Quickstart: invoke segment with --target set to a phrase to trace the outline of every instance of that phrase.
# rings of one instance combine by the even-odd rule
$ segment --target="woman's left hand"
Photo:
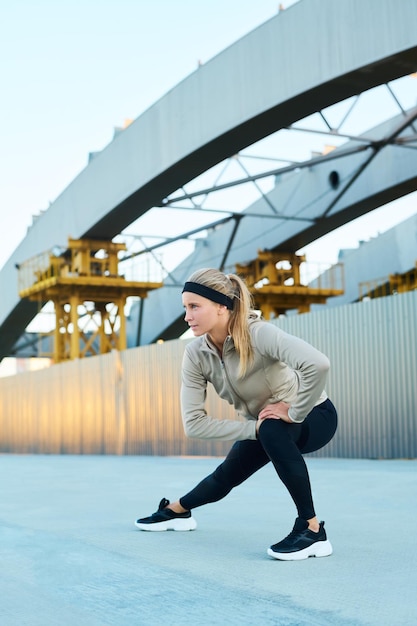
[[[284,402],[276,402],[278,403],[269,404],[264,407],[260,412],[258,416],[258,420],[271,419],[280,419],[288,423],[293,423],[293,422],[288,415],[288,411],[290,407],[290,405]]]

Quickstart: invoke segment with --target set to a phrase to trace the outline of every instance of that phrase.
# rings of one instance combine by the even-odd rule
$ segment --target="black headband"
[[[194,282],[186,282],[182,291],[182,293],[186,292],[190,292],[199,295],[219,304],[225,305],[229,310],[233,310],[233,299],[226,295],[218,291],[204,285]]]

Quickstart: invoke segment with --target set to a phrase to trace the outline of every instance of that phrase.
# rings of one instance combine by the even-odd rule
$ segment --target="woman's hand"
[[[280,419],[288,423],[293,423],[293,422],[288,415],[288,411],[290,407],[290,405],[284,402],[276,402],[278,403],[269,404],[264,407],[260,412],[258,416],[258,420],[271,419]]]

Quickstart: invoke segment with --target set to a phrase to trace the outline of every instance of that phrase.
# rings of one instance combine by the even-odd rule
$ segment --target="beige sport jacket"
[[[330,364],[328,358],[308,343],[283,331],[276,326],[259,318],[250,318],[249,325],[254,351],[254,360],[243,379],[238,377],[239,358],[230,335],[225,341],[222,358],[206,335],[195,339],[186,345],[182,367],[181,408],[185,433],[188,437],[205,439],[232,440],[256,439],[256,420],[261,409],[267,404],[282,401],[290,404],[289,417],[296,423],[302,422],[311,410],[327,398],[324,388]],[[239,416],[247,419],[224,420],[209,416],[204,408],[208,381],[212,384],[219,396],[234,406]]]

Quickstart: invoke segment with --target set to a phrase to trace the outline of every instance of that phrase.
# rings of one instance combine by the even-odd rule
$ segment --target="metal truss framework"
[[[349,125],[349,120],[353,116],[363,94],[358,95],[345,102],[345,111],[335,126],[331,121],[326,109],[318,111],[315,115],[295,123],[283,130],[295,134],[303,135],[304,148],[309,146],[309,136],[313,135],[336,142],[339,147],[336,151],[334,145],[307,159],[292,161],[284,156],[280,158],[251,154],[245,150],[225,160],[215,168],[218,172],[212,185],[207,187],[198,186],[199,180],[191,181],[187,187],[195,187],[189,191],[183,186],[163,200],[159,208],[170,208],[181,213],[203,214],[209,218],[217,214],[223,216],[191,230],[185,231],[173,237],[165,237],[155,234],[133,236],[126,232],[126,240],[136,239],[143,248],[130,252],[120,260],[128,261],[145,254],[154,255],[155,261],[160,263],[165,276],[173,277],[168,267],[153,253],[179,241],[189,240],[202,233],[206,233],[230,221],[234,221],[234,226],[230,236],[219,268],[224,269],[227,264],[228,253],[232,246],[237,230],[247,217],[266,218],[271,220],[271,213],[281,220],[298,221],[304,222],[312,227],[326,218],[334,207],[360,176],[366,176],[367,169],[378,153],[388,146],[395,146],[410,150],[417,150],[417,109],[407,110],[396,93],[395,84],[386,83],[382,86],[386,91],[393,106],[392,113],[401,114],[401,120],[383,136],[376,139],[372,137],[372,129],[362,134],[350,134],[341,130]],[[341,180],[335,168],[331,173],[330,185],[339,192],[327,205],[319,216],[310,219],[293,215],[286,216],[272,201],[259,183],[267,179],[276,178],[302,169],[313,168],[323,163],[336,163],[337,160],[360,153],[364,153],[365,158],[347,179]],[[263,199],[267,212],[253,214],[247,210],[217,209],[207,206],[214,194],[220,194],[226,190],[235,190],[252,184],[258,196]],[[273,169],[267,168],[251,174],[245,163],[245,159],[256,160],[263,164],[271,162],[280,162],[284,164]],[[237,164],[243,175],[222,182],[230,169],[231,164]],[[410,85],[410,94],[417,82],[415,76],[405,78]],[[287,251],[292,253],[296,252],[293,242],[288,241]],[[317,128],[317,120],[322,121],[324,128]],[[157,238],[159,243],[145,243]],[[140,228],[140,220],[132,228]],[[285,249],[285,244],[280,244],[279,249]],[[277,137],[283,132],[278,130]],[[252,148],[257,148],[256,143]]]

